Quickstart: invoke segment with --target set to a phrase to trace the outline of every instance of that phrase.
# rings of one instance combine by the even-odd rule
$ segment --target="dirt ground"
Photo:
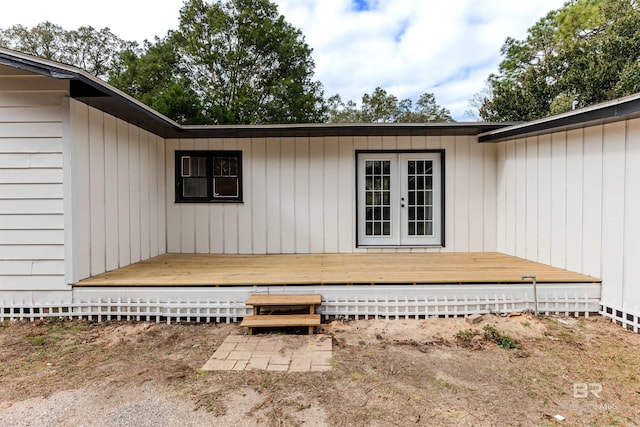
[[[331,372],[291,374],[258,371],[238,372],[205,372],[200,369],[227,335],[243,333],[236,324],[165,324],[110,322],[45,321],[30,323],[0,323],[0,426],[137,425],[260,425],[273,426],[318,425],[388,426],[397,425],[513,426],[566,425],[640,425],[640,334],[633,334],[601,318],[535,318],[527,314],[508,317],[486,315],[474,326],[461,319],[335,321],[322,326],[322,333],[333,335],[334,353]]]

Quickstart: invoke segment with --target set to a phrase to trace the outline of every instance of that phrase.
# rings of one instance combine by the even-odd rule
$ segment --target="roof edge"
[[[546,133],[550,131],[562,131],[635,118],[640,116],[640,93],[631,95],[552,116],[485,132],[478,135],[479,142],[501,142],[509,139],[520,138]]]
[[[180,125],[176,122],[122,91],[87,72],[74,66],[38,57],[32,55],[6,48],[0,48],[0,64],[31,72],[53,78],[77,81],[96,91],[92,97],[99,98],[98,94],[117,99],[124,104],[157,121],[172,129],[179,129]],[[82,99],[88,104],[94,106],[86,97]],[[127,114],[125,117],[130,118]]]

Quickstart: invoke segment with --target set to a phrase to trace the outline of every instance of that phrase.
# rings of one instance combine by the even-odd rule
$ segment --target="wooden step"
[[[253,333],[252,328],[259,327],[288,327],[305,326],[309,328],[309,335],[313,334],[313,328],[321,324],[321,316],[318,314],[290,314],[286,315],[254,315],[246,316],[241,323],[240,327],[248,327],[250,336]]]
[[[318,314],[291,314],[287,315],[252,315],[244,317],[244,318],[240,326],[247,327],[279,327],[302,326],[318,326],[321,322],[321,316]]]
[[[251,294],[247,300],[246,304],[254,306],[304,306],[317,305],[321,304],[321,294]]]

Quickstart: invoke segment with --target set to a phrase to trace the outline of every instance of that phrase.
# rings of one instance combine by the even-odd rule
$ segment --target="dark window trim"
[[[175,176],[174,197],[175,203],[243,203],[243,173],[242,150],[176,150],[174,154],[175,156]],[[206,157],[207,167],[207,196],[202,198],[187,198],[181,197],[182,191],[182,156],[202,157]],[[213,194],[213,159],[216,157],[237,157],[238,161],[238,197],[222,197],[216,198]]]
[[[445,155],[446,157],[445,149],[410,149],[406,150],[398,149],[393,149],[389,150],[355,150],[355,193],[356,201],[355,236],[356,248],[395,248],[428,247],[446,247],[445,223],[446,221],[445,212],[446,199],[445,190]],[[376,244],[378,245],[361,244],[358,239],[358,231],[360,226],[358,213],[360,208],[358,195],[359,189],[359,176],[358,169],[359,165],[358,158],[360,154],[385,154],[388,153],[402,154],[421,153],[436,153],[440,154],[441,179],[441,242],[437,244],[407,245],[400,245],[394,244],[390,245],[386,245]]]

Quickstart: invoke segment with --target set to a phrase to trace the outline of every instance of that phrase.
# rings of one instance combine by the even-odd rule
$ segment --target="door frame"
[[[370,248],[383,247],[405,248],[418,247],[445,247],[445,241],[445,149],[405,150],[395,150],[356,150],[355,153],[355,221],[356,247],[366,247]],[[398,160],[396,167],[397,176],[392,179],[402,179],[401,175],[398,171],[401,169],[400,160],[400,155],[423,154],[435,154],[439,155],[440,183],[440,196],[439,200],[440,204],[439,214],[440,218],[440,223],[433,224],[438,230],[440,238],[438,242],[432,243],[425,243],[403,244],[393,242],[388,244],[380,242],[375,244],[362,242],[360,226],[362,227],[360,216],[360,210],[362,207],[361,192],[365,190],[360,188],[362,183],[361,172],[360,157],[364,155],[384,155],[387,154],[397,156]],[[398,216],[397,225],[398,232],[402,227],[400,221],[400,208],[393,207],[392,210]],[[400,182],[396,190],[400,191]]]

